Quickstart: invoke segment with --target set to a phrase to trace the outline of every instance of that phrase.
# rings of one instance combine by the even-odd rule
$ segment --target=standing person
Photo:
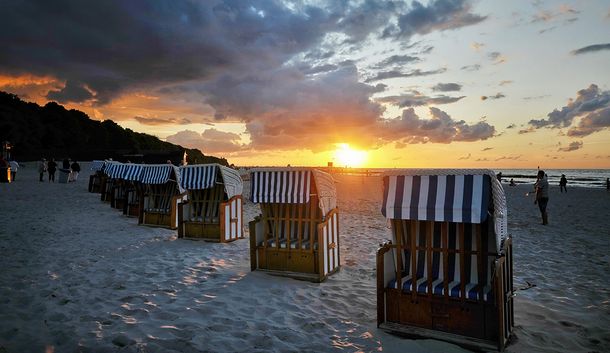
[[[71,164],[70,169],[71,167],[71,172],[69,181],[76,182],[80,171],[80,166],[78,162],[76,161],[75,161]]]
[[[560,192],[564,192],[564,190],[567,194],[567,180],[564,174],[563,173],[560,179],[559,186],[560,184]]]
[[[49,182],[54,182],[55,180],[55,173],[57,168],[57,164],[54,159],[55,158],[51,158],[51,159],[47,164],[47,169],[49,176]]]
[[[11,160],[9,163],[11,170],[11,180],[14,181],[15,181],[16,175],[18,170],[20,166],[19,163],[14,160]]]
[[[607,191],[610,191],[610,178],[607,178],[606,181],[606,185]]]
[[[42,158],[38,165],[39,179],[40,182],[43,182],[44,173],[47,171],[47,163],[45,158]]]
[[[536,191],[534,204],[537,204],[540,210],[542,218],[542,225],[548,225],[548,215],[546,210],[549,198],[549,193],[548,195],[549,187],[547,177],[543,170],[539,170],[537,176],[537,181],[535,185],[535,189]]]

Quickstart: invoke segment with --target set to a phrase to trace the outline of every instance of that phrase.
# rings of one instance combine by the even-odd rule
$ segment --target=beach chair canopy
[[[315,184],[318,194],[319,206],[324,215],[336,207],[336,190],[333,178],[330,174],[311,168],[266,168],[264,169],[256,169],[251,172],[251,201],[255,203],[291,203],[304,204],[310,202],[312,180]]]
[[[383,177],[384,197],[381,211],[384,216],[391,219],[468,223],[480,224],[487,219],[490,208],[490,203],[493,203],[497,250],[500,251],[502,243],[507,236],[507,217],[506,200],[502,186],[496,177],[494,171],[481,169],[471,170],[421,169],[406,169],[385,173]]]
[[[125,163],[127,164],[124,164],[122,180],[123,179],[127,181],[140,181],[142,172],[143,170],[143,165],[141,164]]]
[[[118,179],[122,179],[124,175],[125,166],[127,166],[125,164],[118,162],[109,162],[104,170],[104,171],[108,176],[109,178]]]
[[[164,184],[171,180],[176,180],[179,191],[183,194],[184,190],[180,184],[180,172],[179,168],[171,164],[160,164],[154,165],[146,164],[142,166],[142,171],[140,181],[143,184],[149,184],[153,185],[158,184]],[[173,175],[177,179],[171,179]]]
[[[201,164],[197,165],[191,165],[180,167],[180,181],[182,189],[191,190],[202,190],[212,188],[215,186],[219,175],[224,186],[225,191],[229,199],[237,195],[241,195],[243,190],[243,183],[239,174],[236,170],[217,164]]]
[[[101,160],[93,160],[90,167],[90,170],[97,172],[97,171],[101,171],[105,163],[105,161]]]

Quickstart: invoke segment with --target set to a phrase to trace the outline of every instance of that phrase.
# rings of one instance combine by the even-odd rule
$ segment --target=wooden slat
[[[449,298],[448,283],[449,285],[449,254],[448,250],[449,244],[448,245],[449,222],[443,222],[441,230],[442,238],[443,256],[444,260],[443,264],[444,272],[443,270],[444,275],[444,279],[443,283],[444,289],[444,297],[447,302]]]
[[[432,267],[433,241],[432,237],[434,228],[434,222],[432,221],[430,222],[425,222],[424,225],[426,229],[426,250],[425,250],[427,266],[427,271],[426,275],[427,277],[428,297],[432,297]]]
[[[464,223],[458,223],[459,234],[460,250],[459,249],[460,257],[460,288],[461,298],[464,302],[466,297],[465,290],[465,257],[466,255],[464,247],[465,234],[464,232],[465,230]]]
[[[410,236],[411,244],[410,248],[411,258],[411,294],[414,300],[416,299],[416,286],[417,264],[417,243],[416,245],[417,237],[417,221],[413,220],[411,222]]]

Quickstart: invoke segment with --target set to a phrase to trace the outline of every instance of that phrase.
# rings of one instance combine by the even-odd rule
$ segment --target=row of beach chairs
[[[490,170],[401,170],[384,174],[383,180],[383,201],[381,211],[391,226],[392,240],[380,246],[377,252],[377,324],[384,330],[410,335],[440,339],[483,350],[503,350],[514,328],[513,304],[512,241],[507,232],[506,202],[501,185]],[[340,269],[339,224],[335,185],[331,175],[312,168],[267,168],[253,170],[250,174],[250,201],[260,204],[261,214],[247,224],[249,228],[251,269],[268,271],[273,274],[320,282]],[[200,239],[223,242],[244,238],[242,179],[235,170],[216,164],[176,167],[172,165],[141,165],[94,161],[92,168],[97,171],[90,179],[90,192],[101,192],[101,198],[127,215],[138,216],[140,224],[166,227],[177,230],[179,238]]]

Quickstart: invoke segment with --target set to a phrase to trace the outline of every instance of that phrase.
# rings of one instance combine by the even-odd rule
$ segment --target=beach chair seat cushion
[[[465,283],[466,299],[489,301],[492,297],[491,293],[492,287],[486,283],[483,288],[483,296],[481,299],[479,289],[480,284],[474,283]],[[445,295],[444,280],[443,278],[433,278],[432,285],[433,294],[441,296]],[[448,284],[449,296],[455,298],[461,298],[461,282],[453,281]],[[417,276],[417,282],[416,284],[417,292],[421,294],[428,294],[428,279],[425,277]],[[403,272],[401,280],[403,293],[410,293],[412,288],[413,281],[411,276]],[[397,281],[395,277],[388,284],[388,288],[397,289]]]

